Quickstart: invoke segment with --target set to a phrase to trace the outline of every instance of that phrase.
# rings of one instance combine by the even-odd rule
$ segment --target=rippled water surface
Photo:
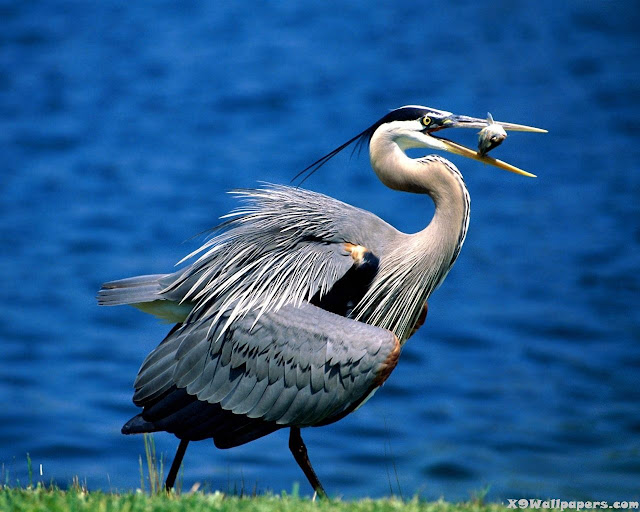
[[[414,102],[483,118],[489,109],[495,118],[549,128],[549,135],[514,134],[493,154],[541,176],[535,181],[452,156],[465,175],[472,199],[472,222],[461,256],[442,288],[432,296],[427,324],[407,345],[394,375],[366,406],[337,424],[303,432],[316,470],[330,492],[348,497],[401,494],[464,499],[488,487],[490,500],[527,496],[584,499],[638,499],[640,476],[640,200],[640,9],[635,1],[584,1],[556,2],[294,2],[248,4],[233,2],[0,2],[0,235],[2,239],[0,353],[0,464],[8,481],[27,480],[26,452],[43,470],[43,480],[66,485],[76,474],[94,489],[131,489],[139,485],[138,458],[143,449],[141,438],[121,436],[119,427],[137,411],[130,401],[133,378],[142,360],[169,328],[131,308],[97,308],[94,297],[102,281],[138,274],[164,272],[200,242],[189,238],[211,226],[234,205],[225,190],[264,181],[287,183],[298,170],[376,120],[391,108]],[[233,450],[219,451],[209,442],[192,444],[185,460],[184,487],[200,481],[212,488],[290,489],[295,480],[307,485],[287,449],[285,431]],[[376,180],[365,156],[336,158],[304,185],[370,210],[407,232],[426,225],[433,210],[428,198],[388,191]],[[171,457],[177,444],[172,435],[155,435],[159,450]],[[474,132],[458,139],[474,145]]]

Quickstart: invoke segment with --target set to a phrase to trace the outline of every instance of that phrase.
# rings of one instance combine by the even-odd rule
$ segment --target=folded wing
[[[213,437],[217,447],[230,447],[245,443],[283,427],[319,425],[333,422],[355,409],[383,382],[396,364],[400,349],[399,341],[391,332],[330,313],[307,302],[298,307],[290,305],[260,315],[253,311],[227,325],[228,315],[213,315],[175,328],[144,362],[136,380],[134,402],[145,409],[122,428],[125,433],[164,430],[175,433],[178,437],[192,440]]]

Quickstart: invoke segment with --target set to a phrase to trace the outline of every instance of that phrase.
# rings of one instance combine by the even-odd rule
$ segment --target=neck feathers
[[[368,323],[391,330],[404,343],[409,336],[422,310],[423,304],[444,279],[458,256],[466,235],[469,219],[470,198],[460,172],[451,162],[437,155],[431,155],[418,159],[410,159],[394,141],[388,141],[394,146],[381,149],[379,143],[371,153],[371,164],[383,183],[393,189],[430,195],[435,204],[434,217],[426,228],[420,232],[412,235],[401,234],[394,244],[393,248],[380,262],[380,269],[369,290],[356,309],[357,318]]]

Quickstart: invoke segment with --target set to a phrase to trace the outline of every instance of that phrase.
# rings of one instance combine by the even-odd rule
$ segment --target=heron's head
[[[478,152],[441,136],[440,132],[446,129],[457,128],[481,129],[491,125],[490,120],[454,114],[449,112],[427,107],[415,105],[409,105],[392,110],[371,126],[342,145],[312,164],[301,172],[298,176],[306,172],[309,175],[346,147],[355,142],[357,148],[368,143],[376,143],[377,139],[392,140],[402,151],[413,148],[426,148],[434,150],[445,151],[483,162],[515,173],[530,177],[536,176],[512,165]],[[545,133],[547,130],[517,124],[493,121],[507,131],[523,131]]]
[[[490,125],[492,120],[482,119],[460,115],[456,115],[450,112],[422,106],[411,105],[398,108],[390,112],[361,135],[371,142],[374,136],[393,140],[403,150],[414,148],[425,148],[436,150],[445,151],[483,162],[512,172],[530,177],[535,176],[507,163],[479,153],[476,149],[471,149],[441,136],[440,132],[446,129],[461,128],[481,129]],[[505,130],[537,132],[546,132],[546,130],[517,124],[501,122],[494,122]]]

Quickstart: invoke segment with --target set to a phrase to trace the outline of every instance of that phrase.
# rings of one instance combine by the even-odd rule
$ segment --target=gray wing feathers
[[[134,403],[140,407],[160,396],[172,386],[173,382],[173,374],[175,367],[175,355],[181,344],[182,340],[177,334],[175,327],[156,348],[145,358],[139,371],[135,383],[136,391],[133,398]]]
[[[149,302],[160,299],[162,290],[166,285],[162,284],[162,279],[168,276],[166,274],[150,275],[140,276],[104,283],[98,294],[98,303],[101,305],[110,305],[133,304],[143,302]]]
[[[203,318],[215,313],[217,321],[228,312],[226,327],[250,311],[258,311],[258,316],[269,311],[275,311],[287,304],[300,305],[318,293],[325,294],[351,267],[354,261],[345,250],[344,243],[362,244],[375,251],[381,250],[380,244],[398,232],[374,215],[326,196],[302,189],[280,186],[269,186],[262,189],[235,191],[244,201],[244,205],[230,214],[231,219],[220,226],[220,232],[187,258],[198,257],[191,265],[171,276],[162,292],[165,298],[176,301],[188,301],[195,304],[193,318]]]
[[[193,308],[193,304],[188,302],[182,303],[178,300],[174,300],[164,294],[164,290],[168,283],[172,282],[172,274],[158,274],[141,276],[105,283],[98,293],[98,304],[108,306],[127,304],[132,305],[145,312],[171,323],[180,323],[185,320]]]
[[[324,295],[353,265],[354,261],[345,249],[345,243],[364,246],[378,256],[386,253],[386,244],[397,236],[398,231],[371,213],[318,193],[292,187],[270,185],[260,189],[234,191],[245,203],[229,215],[230,219],[214,230],[215,236],[183,260],[195,259],[189,266],[172,274],[143,276],[106,283],[97,296],[101,305],[132,304],[142,310],[174,323],[191,322],[215,315],[216,322],[225,314],[227,319],[223,329],[252,310],[257,312],[256,319],[268,311],[275,311],[287,304],[300,305],[317,294]]]
[[[214,324],[211,318],[184,326],[162,343],[144,362],[136,382],[135,403],[141,406],[175,384],[200,400],[215,404],[234,413],[286,425],[308,426],[338,415],[363,398],[375,383],[379,371],[384,367],[387,356],[397,348],[395,336],[390,332],[327,312],[305,302],[301,307],[285,306],[277,312],[265,313],[252,329],[256,315],[255,311],[237,320],[220,336],[226,320],[225,315]]]

